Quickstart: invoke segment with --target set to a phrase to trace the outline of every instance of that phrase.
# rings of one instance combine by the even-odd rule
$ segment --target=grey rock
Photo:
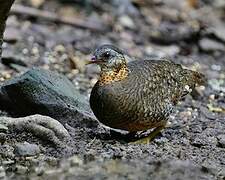
[[[216,117],[214,113],[208,110],[208,108],[202,106],[201,105],[200,110],[205,117],[212,120],[216,119]]]
[[[38,145],[34,144],[30,144],[26,142],[22,143],[15,144],[17,145],[15,147],[14,150],[15,155],[20,156],[34,156],[39,154],[40,153],[40,149]]]
[[[0,179],[4,179],[6,176],[6,174],[4,169],[1,165],[0,168]]]
[[[129,16],[125,15],[121,16],[120,15],[119,19],[118,19],[120,24],[124,27],[132,29],[135,29],[135,25],[133,21]]]
[[[134,6],[130,0],[122,0],[124,1],[118,0],[97,0],[93,1],[89,0],[57,0],[64,3],[78,3],[81,5],[85,5],[86,9],[88,7],[96,8],[92,10],[94,10],[98,9],[106,11],[109,11],[111,8],[115,14],[116,11],[116,14],[128,14],[134,16],[140,15],[138,9]]]
[[[36,68],[32,68],[34,69],[29,70],[24,74],[16,78],[14,78],[4,83],[0,88],[0,109],[4,108],[12,112],[16,113],[20,115],[29,115],[38,114],[47,115],[54,118],[58,120],[64,124],[66,123],[74,127],[78,125],[82,122],[87,125],[93,126],[93,125],[97,126],[97,121],[93,121],[94,117],[91,112],[88,101],[84,99],[87,99],[77,91],[72,83],[64,76],[57,73],[44,70]]]
[[[20,165],[17,165],[16,168],[16,173],[19,174],[24,174],[28,172],[28,167]]]
[[[13,160],[6,160],[8,161],[3,161],[2,164],[5,165],[10,165],[15,164],[15,161]]]
[[[19,30],[17,29],[19,28],[14,27],[16,28],[12,27],[8,27],[5,29],[4,36],[4,41],[10,43],[16,43],[19,39],[20,41],[21,35],[21,34]]]
[[[222,79],[217,80],[219,79],[210,79],[208,82],[210,86],[211,86],[213,90],[218,91],[225,92],[225,87],[223,86],[224,82],[224,80]]]
[[[212,28],[210,28],[210,31],[219,39],[224,42],[225,42],[225,27],[224,23],[220,22],[222,23],[218,23]]]
[[[197,147],[201,148],[199,147],[206,146],[212,146],[216,145],[217,141],[216,138],[208,136],[203,133],[199,134],[195,137],[193,139],[191,143],[193,146]]]
[[[151,46],[147,46],[145,49],[145,52],[147,56],[152,57],[162,58],[167,57],[173,57],[177,55],[180,51],[180,47],[175,45],[165,46],[160,46],[154,45],[152,44]]]
[[[225,148],[225,134],[221,134],[223,135],[220,135],[216,138],[218,138],[218,142],[221,147]]]
[[[199,43],[200,49],[206,52],[221,51],[225,51],[225,46],[221,43],[211,39],[208,38],[204,38],[200,40]]]
[[[134,6],[133,5],[130,0],[124,0],[122,1],[118,0],[114,0],[112,1],[108,1],[111,2],[114,6],[114,8],[116,8],[118,14],[127,14],[135,16],[139,15],[139,13],[138,9]]]
[[[169,22],[162,22],[159,26],[155,27],[152,28],[149,32],[149,36],[152,41],[161,44],[169,44],[178,43],[181,41],[186,41],[195,39],[198,34],[200,30],[198,26],[190,25],[183,23],[178,24],[174,24]]]
[[[13,54],[13,52],[8,50],[4,50],[2,54],[2,62],[3,64],[11,67],[12,64],[14,64],[26,67],[28,65],[24,62],[24,58],[17,55]]]
[[[193,146],[201,148],[199,147],[203,146],[207,145],[207,142],[204,141],[204,137],[203,139],[199,136],[198,136],[194,138],[191,143]]]
[[[8,131],[8,127],[2,124],[0,124],[0,133],[6,133]]]

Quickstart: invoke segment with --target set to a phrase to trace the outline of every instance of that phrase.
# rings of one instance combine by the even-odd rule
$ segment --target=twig
[[[61,17],[54,13],[42,10],[17,4],[13,5],[11,10],[10,12],[11,14],[24,15],[37,18],[41,18],[46,20],[48,21],[52,21],[56,23],[60,23],[70,25],[81,28],[86,29],[88,29],[92,31],[96,31],[101,32],[106,31],[107,27],[101,23],[99,22],[89,22],[82,20],[77,19],[68,17]]]

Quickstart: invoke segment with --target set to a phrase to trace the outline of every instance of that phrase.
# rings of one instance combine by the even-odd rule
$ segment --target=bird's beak
[[[92,60],[86,63],[87,65],[90,64],[99,64],[103,61],[97,60],[96,56],[94,56],[90,59]]]

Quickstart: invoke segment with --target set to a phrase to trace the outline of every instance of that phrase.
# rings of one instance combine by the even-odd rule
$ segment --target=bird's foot
[[[56,120],[46,116],[36,115],[32,115],[34,116],[29,116],[21,118],[0,117],[0,125],[1,125],[8,128],[10,132],[11,131],[16,131],[21,132],[25,131],[30,133],[38,137],[43,140],[51,142],[54,145],[60,147],[64,146],[66,142],[70,139],[70,136],[68,132],[61,123],[60,123]]]
[[[149,144],[161,131],[161,130],[165,128],[165,124],[164,126],[160,126],[156,128],[146,137],[144,137],[135,141],[129,143],[132,144]]]

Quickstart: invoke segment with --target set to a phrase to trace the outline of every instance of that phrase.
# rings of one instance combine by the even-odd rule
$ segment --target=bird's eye
[[[110,56],[110,52],[107,52],[103,54],[104,58],[109,58]]]

